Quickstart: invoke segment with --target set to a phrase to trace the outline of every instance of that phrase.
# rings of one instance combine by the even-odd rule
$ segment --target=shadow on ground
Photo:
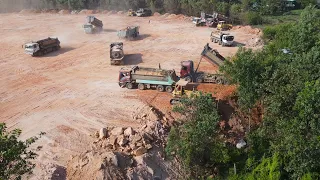
[[[140,53],[136,53],[138,54],[129,54],[125,55],[124,60],[124,64],[127,65],[136,65],[142,62],[142,54]]]
[[[51,179],[52,180],[66,180],[66,174],[67,176],[66,169],[66,168],[61,166],[57,166],[59,167],[56,167],[56,169],[53,173]]]
[[[60,47],[62,48],[57,51],[51,52],[47,54],[46,54],[42,57],[52,57],[57,56],[61,54],[63,54],[70,51],[74,50],[76,48],[70,47]]]

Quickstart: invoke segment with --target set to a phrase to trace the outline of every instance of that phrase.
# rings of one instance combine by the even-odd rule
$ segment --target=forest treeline
[[[208,13],[217,12],[245,22],[243,19],[253,19],[254,23],[248,23],[251,24],[257,24],[261,23],[263,15],[279,15],[291,9],[299,9],[311,4],[316,5],[318,0],[297,0],[293,2],[286,0],[2,0],[0,3],[0,12],[6,12],[15,11],[23,9],[68,9],[72,10],[89,9],[123,10],[143,8],[150,8],[153,12],[182,14],[195,16],[199,16],[201,11]],[[290,6],[294,3],[294,7]]]

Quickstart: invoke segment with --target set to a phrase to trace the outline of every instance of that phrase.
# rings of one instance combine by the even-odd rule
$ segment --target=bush
[[[242,21],[244,24],[253,25],[259,25],[263,23],[263,19],[261,15],[259,13],[255,12],[248,12],[244,13],[242,17]]]

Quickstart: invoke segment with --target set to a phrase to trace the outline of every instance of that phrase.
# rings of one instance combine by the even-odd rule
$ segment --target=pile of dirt
[[[19,12],[21,14],[31,14],[36,13],[36,10],[30,9],[24,9]]]
[[[170,14],[170,15],[165,18],[168,19],[176,19],[177,17],[177,15],[175,14]]]
[[[58,13],[60,11],[56,9],[53,9],[49,11],[49,13],[54,14]]]
[[[116,13],[120,15],[124,14],[124,11],[119,11]]]
[[[107,13],[107,15],[116,14],[116,11],[112,11],[114,10],[110,11]]]
[[[108,14],[109,11],[107,10],[105,10],[100,13],[104,14]]]
[[[60,9],[59,14],[70,14],[70,11],[68,10],[61,10]]]
[[[85,14],[89,15],[90,14],[94,14],[94,10],[92,10],[84,9],[80,11],[79,14]]]
[[[240,31],[244,32],[248,34],[252,34],[259,35],[261,32],[261,30],[257,28],[254,28],[250,26],[235,26],[231,29],[235,29],[236,31]]]
[[[162,17],[166,17],[170,15],[169,13],[166,13],[162,15]]]
[[[79,11],[75,10],[71,11],[71,14],[79,14]]]
[[[101,10],[93,10],[93,12],[91,13],[96,14],[101,13]]]
[[[259,37],[255,37],[257,38],[253,38],[249,39],[246,43],[246,46],[251,47],[260,47],[264,45],[264,44],[263,40]]]
[[[152,15],[155,16],[160,16],[161,14],[157,12],[156,12]]]

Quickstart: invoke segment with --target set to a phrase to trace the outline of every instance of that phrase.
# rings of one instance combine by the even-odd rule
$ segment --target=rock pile
[[[168,128],[163,125],[160,121],[153,122],[149,121],[146,125],[136,130],[130,127],[126,128],[121,127],[105,128],[101,128],[100,131],[95,133],[96,138],[100,138],[94,142],[93,149],[97,149],[101,147],[112,151],[121,152],[127,155],[140,156],[148,152],[148,150],[152,149],[154,145],[157,146],[165,146],[161,142],[165,135],[165,132],[168,132]]]

